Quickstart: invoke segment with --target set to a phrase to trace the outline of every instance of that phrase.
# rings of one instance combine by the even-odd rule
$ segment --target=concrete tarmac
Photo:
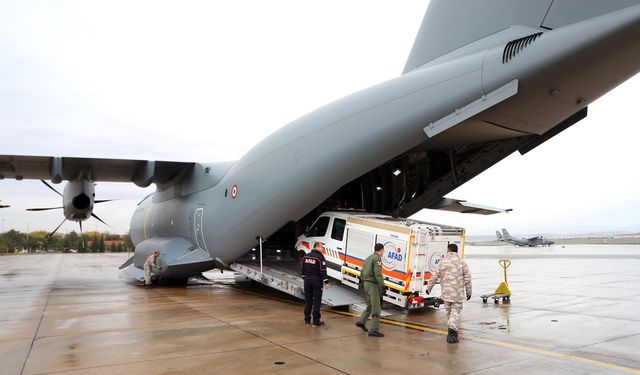
[[[381,374],[385,373],[450,374],[579,374],[640,373],[640,246],[573,246],[530,249],[467,246],[466,255],[473,277],[474,297],[463,306],[460,344],[446,344],[446,316],[443,308],[406,313],[393,308],[385,308],[384,338],[371,338],[354,326],[354,312],[324,310],[322,318],[327,325],[318,329],[304,326],[301,302],[244,281],[232,273],[208,272],[211,281],[183,287],[160,287],[145,291],[116,269],[126,258],[126,254],[49,254],[0,256],[0,374],[277,374]],[[514,294],[509,304],[483,304],[480,295],[496,288],[503,276],[496,260],[507,254],[513,257],[507,278]]]

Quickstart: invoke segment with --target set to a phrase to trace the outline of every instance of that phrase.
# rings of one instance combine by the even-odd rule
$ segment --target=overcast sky
[[[191,1],[172,2],[156,1],[24,1],[0,2],[0,154],[129,158],[155,160],[206,161],[235,160],[270,133],[311,110],[356,91],[400,75],[427,6],[426,0],[380,1],[235,1],[231,2]],[[640,79],[638,75],[589,106],[589,117],[523,157],[516,153],[447,196],[514,210],[511,214],[481,216],[423,211],[416,218],[466,227],[471,235],[492,234],[493,230],[506,227],[514,234],[607,230],[640,231],[640,161],[637,98],[640,93]],[[0,210],[4,230],[53,230],[62,219],[62,211],[26,212],[27,207],[60,206],[60,198],[39,182],[4,180],[0,182],[0,201],[13,207]],[[134,205],[154,188],[140,189],[131,184],[97,183],[96,199],[116,198],[120,201],[97,205],[94,212],[121,233],[127,231]],[[92,218],[84,224],[87,230],[110,230]],[[61,232],[77,229],[77,223],[66,223]]]

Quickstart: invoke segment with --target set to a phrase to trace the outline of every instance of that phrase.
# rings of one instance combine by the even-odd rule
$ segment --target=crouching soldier
[[[159,268],[159,267],[157,260],[158,256],[159,258],[160,252],[156,251],[148,257],[145,262],[143,267],[144,271],[145,283],[145,288],[150,288],[151,286],[151,269],[154,268]]]
[[[427,293],[430,293],[436,282],[440,281],[442,293],[441,297],[444,301],[446,311],[448,320],[448,331],[447,342],[451,343],[455,343],[459,342],[458,338],[459,322],[464,299],[469,300],[472,292],[471,277],[467,263],[459,257],[457,244],[449,244],[446,257],[442,260],[430,279],[427,285]]]

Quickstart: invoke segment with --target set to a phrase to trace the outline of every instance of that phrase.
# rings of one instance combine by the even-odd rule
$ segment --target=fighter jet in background
[[[122,266],[140,270],[149,253],[160,249],[162,278],[185,278],[216,266],[227,266],[261,241],[291,243],[320,213],[338,207],[361,209],[371,212],[406,217],[431,206],[442,207],[443,196],[514,152],[527,153],[585,117],[588,105],[640,71],[640,0],[601,1],[531,0],[431,0],[402,75],[326,105],[290,123],[264,139],[237,161],[210,163],[0,155],[0,178],[74,180],[83,169],[96,181],[128,181],[143,187],[155,182],[157,190],[140,202],[131,219],[131,235],[136,248],[133,257]],[[309,145],[323,145],[323,152],[307,152]]]
[[[518,239],[511,236],[505,228],[502,228],[502,233],[496,231],[496,236],[498,240],[502,242],[507,242],[519,246],[535,247],[536,246],[551,246],[554,242],[541,236],[538,236]]]

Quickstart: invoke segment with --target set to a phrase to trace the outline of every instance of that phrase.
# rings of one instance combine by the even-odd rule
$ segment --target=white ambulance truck
[[[296,250],[308,253],[316,241],[324,243],[328,275],[346,285],[358,289],[361,283],[360,274],[365,258],[372,254],[375,243],[384,244],[384,252],[382,258],[382,270],[386,291],[384,300],[407,309],[420,308],[430,304],[437,306],[437,299],[426,297],[426,284],[432,273],[446,253],[448,244],[457,244],[462,257],[464,253],[464,229],[445,225],[427,223],[415,220],[354,211],[330,211],[322,214],[306,232],[297,239]]]

